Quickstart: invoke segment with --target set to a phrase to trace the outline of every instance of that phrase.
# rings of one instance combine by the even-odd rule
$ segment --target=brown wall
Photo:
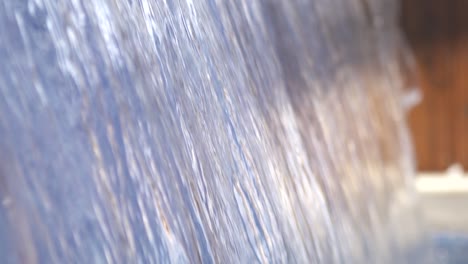
[[[410,113],[410,123],[413,134],[420,170],[444,170],[451,164],[457,162],[462,164],[468,170],[468,1],[464,0],[402,0],[402,25],[411,46],[415,54],[418,66],[418,75],[419,85],[424,95],[423,102]]]

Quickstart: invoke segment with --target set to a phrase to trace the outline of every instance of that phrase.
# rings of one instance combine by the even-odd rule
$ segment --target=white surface
[[[468,174],[464,173],[462,169],[458,166],[452,166],[447,172],[441,173],[420,173],[416,179],[416,188],[420,194],[421,202],[421,207],[427,226],[434,232],[445,232],[468,233]]]
[[[425,173],[419,175],[416,180],[416,187],[419,192],[424,193],[461,193],[466,192],[468,195],[468,175],[463,173],[463,176],[445,176],[440,174],[434,173]]]
[[[453,164],[444,172],[420,172],[416,180],[416,187],[419,192],[424,193],[468,193],[468,174],[465,173],[463,167],[459,164]]]

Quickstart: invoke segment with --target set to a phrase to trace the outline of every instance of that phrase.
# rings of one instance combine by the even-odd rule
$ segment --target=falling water
[[[404,50],[396,22],[398,5],[391,0],[2,0],[0,4],[0,174],[0,258],[2,263],[396,263],[403,263],[408,251],[417,246],[420,239],[414,196],[410,184],[413,171],[412,155],[406,131],[402,101],[404,81],[399,57]]]

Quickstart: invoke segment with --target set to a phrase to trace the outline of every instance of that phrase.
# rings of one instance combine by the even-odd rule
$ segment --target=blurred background
[[[423,94],[422,102],[410,112],[410,122],[418,163],[418,170],[426,172],[439,172],[447,170],[452,164],[458,164],[466,169],[468,165],[468,28],[468,0],[411,0],[402,2],[402,16],[401,23],[408,41],[414,53],[417,65],[416,81]]]
[[[435,238],[436,245],[442,253],[445,263],[467,263],[468,235],[468,211],[465,207],[468,203],[468,178],[465,173],[468,168],[468,0],[402,0],[401,25],[409,45],[413,52],[416,65],[416,71],[411,79],[421,92],[421,102],[410,111],[409,119],[417,160],[418,171],[417,188],[421,194],[422,210]]]

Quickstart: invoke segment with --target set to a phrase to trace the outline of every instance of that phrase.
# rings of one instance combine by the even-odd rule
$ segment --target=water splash
[[[0,68],[0,192],[3,202],[0,212],[0,258],[11,263],[333,263],[394,263],[402,261],[406,251],[418,243],[419,235],[414,212],[414,199],[409,181],[413,168],[401,102],[403,81],[397,58],[401,47],[395,21],[397,7],[387,0],[280,1],[218,0],[189,1],[163,0],[5,0],[0,3],[0,50],[2,61]]]

